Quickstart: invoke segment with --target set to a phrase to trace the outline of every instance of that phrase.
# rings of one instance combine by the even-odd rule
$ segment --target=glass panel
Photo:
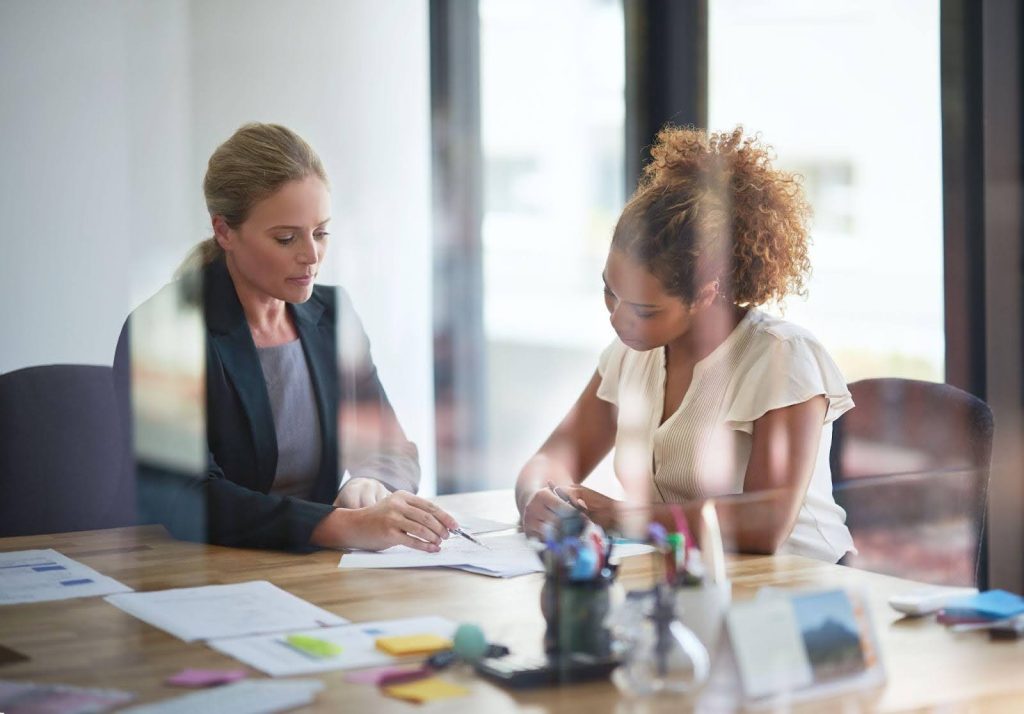
[[[778,150],[778,166],[801,173],[815,214],[811,259],[814,271],[807,301],[792,297],[785,306],[787,318],[810,329],[825,343],[850,381],[873,376],[898,376],[942,381],[944,374],[942,194],[939,35],[939,1],[913,0],[897,3],[869,3],[841,0],[828,3],[785,0],[713,0],[709,4],[709,127],[723,131],[741,123],[750,132],[760,132]]]
[[[565,414],[595,369],[599,352],[613,337],[602,301],[601,273],[615,220],[624,200],[624,38],[622,4],[613,0],[576,0],[569,2],[482,0],[480,4],[481,105],[485,184],[484,244],[485,330],[488,346],[489,423],[492,427],[487,469],[491,486],[507,487],[520,467]]]

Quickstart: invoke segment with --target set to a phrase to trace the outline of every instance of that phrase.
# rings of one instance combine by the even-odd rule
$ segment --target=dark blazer
[[[141,517],[164,524],[176,537],[225,545],[288,549],[307,549],[312,531],[330,512],[345,468],[354,476],[374,477],[390,489],[417,490],[419,470],[415,446],[405,439],[369,356],[368,340],[343,290],[315,285],[312,297],[303,304],[288,304],[305,354],[315,394],[321,433],[322,452],[319,472],[307,500],[270,494],[278,459],[275,425],[258,355],[246,318],[223,259],[202,269],[202,312],[205,324],[207,469],[205,474],[185,473],[149,462],[144,454],[137,455]],[[119,341],[114,368],[122,393],[127,392],[130,317]],[[348,413],[373,426],[355,429],[360,438],[342,448],[339,436]],[[338,357],[339,327],[344,335],[354,335],[357,355],[351,361]],[[197,280],[178,282],[179,292],[194,302],[198,296]]]

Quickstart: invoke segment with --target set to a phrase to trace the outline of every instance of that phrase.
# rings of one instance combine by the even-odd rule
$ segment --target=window
[[[723,131],[741,123],[749,131],[759,131],[777,151],[780,166],[801,173],[814,211],[812,260],[813,272],[807,301],[792,297],[785,306],[785,317],[814,331],[830,350],[850,382],[866,377],[893,376],[942,381],[944,376],[942,185],[938,0],[906,0],[900,3],[822,2],[783,0],[711,0],[709,7],[709,127]]]
[[[567,411],[595,369],[600,350],[614,337],[603,305],[601,275],[614,223],[623,204],[624,98],[624,38],[622,4],[613,0],[579,0],[571,2],[480,0],[481,126],[486,187],[483,224],[484,330],[487,343],[488,422],[491,428],[487,469],[493,486],[508,486],[517,471]]]

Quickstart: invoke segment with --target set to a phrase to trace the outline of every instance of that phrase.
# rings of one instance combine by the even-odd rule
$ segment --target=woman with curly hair
[[[618,338],[601,353],[596,372],[572,409],[519,475],[515,494],[525,530],[538,535],[567,509],[556,488],[603,525],[613,525],[629,508],[580,484],[614,446],[614,468],[632,504],[643,504],[659,522],[672,523],[673,508],[694,518],[706,499],[714,498],[725,539],[740,551],[761,553],[790,552],[835,562],[853,548],[844,513],[832,497],[829,458],[833,421],[854,406],[841,372],[819,342],[804,329],[760,311],[757,307],[806,290],[809,209],[797,177],[772,167],[769,149],[737,128],[724,134],[669,126],[660,132],[639,186],[618,220],[603,274],[606,307]]]

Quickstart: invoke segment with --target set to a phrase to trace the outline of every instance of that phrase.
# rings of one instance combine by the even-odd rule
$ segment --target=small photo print
[[[859,622],[847,593],[840,590],[836,590],[792,597],[793,607],[813,674],[815,683],[827,682],[864,671],[866,667]]]

